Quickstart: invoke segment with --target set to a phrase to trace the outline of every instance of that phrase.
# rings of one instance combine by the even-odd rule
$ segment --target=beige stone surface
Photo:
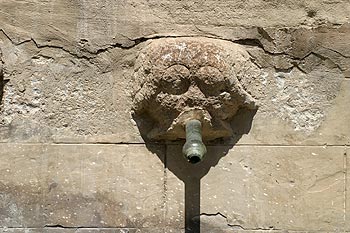
[[[51,45],[57,45],[73,51],[79,49],[94,52],[119,44],[123,46],[131,46],[136,39],[152,35],[173,34],[177,35],[186,34],[209,34],[213,31],[224,31],[233,27],[247,28],[252,27],[274,27],[278,26],[295,27],[309,27],[326,24],[332,24],[337,25],[349,22],[348,14],[349,2],[345,0],[335,1],[324,0],[320,1],[314,0],[305,2],[283,1],[274,1],[252,0],[248,2],[244,1],[208,1],[200,3],[193,0],[184,2],[164,0],[160,1],[139,1],[129,0],[125,2],[117,2],[110,0],[101,2],[60,0],[55,2],[29,1],[14,2],[9,0],[1,1],[1,15],[2,29],[7,32],[13,41],[18,42],[34,38],[40,46]]]
[[[148,227],[161,226],[164,221],[164,185],[163,176],[164,172],[162,160],[164,155],[161,147],[157,146],[150,148],[155,154],[148,151],[144,145],[35,145],[13,144],[2,144],[0,153],[1,157],[1,193],[0,224],[9,227],[40,227],[47,226],[80,227]]]
[[[130,115],[130,107],[127,96],[128,75],[123,66],[128,66],[126,61],[134,56],[131,51],[115,50],[112,56],[96,58],[94,62],[84,59],[79,59],[60,49],[48,48],[39,49],[31,42],[18,47],[9,46],[9,41],[0,39],[0,43],[7,48],[3,50],[6,57],[7,72],[15,74],[13,78],[6,76],[10,81],[5,85],[3,100],[0,109],[1,114],[0,133],[1,141],[20,142],[26,141],[35,142],[47,142],[58,141],[62,142],[83,141],[92,141],[96,142],[107,141],[103,138],[107,135],[114,142],[140,141],[138,134],[135,130]],[[126,60],[118,61],[120,55]],[[113,71],[110,70],[109,64],[113,64]],[[89,139],[93,136],[93,140]]]
[[[338,83],[331,81],[321,85],[319,77],[309,77],[305,80],[308,84],[302,87],[292,81],[301,77],[297,75],[290,75],[284,80],[291,83],[285,85],[286,88],[295,89],[290,92],[279,94],[278,101],[274,107],[264,111],[261,109],[255,114],[249,134],[245,134],[239,139],[238,144],[249,144],[302,145],[345,145],[350,143],[350,124],[346,123],[350,121],[350,111],[346,110],[350,99],[350,80],[343,79]],[[306,97],[305,92],[311,93],[315,92],[326,93],[328,88],[335,85],[339,87],[338,91],[327,91],[331,95],[336,95],[333,101],[327,103],[326,99],[333,97],[325,95],[320,98],[314,98],[317,94],[310,95],[311,98]],[[305,95],[304,99],[292,99],[298,95]],[[315,83],[310,82],[310,79],[316,80]],[[237,123],[244,122],[240,118]],[[267,102],[272,99],[266,99]]]
[[[0,142],[7,142],[134,142],[143,142],[136,124],[130,115],[132,107],[130,95],[135,61],[139,53],[152,39],[182,36],[197,36],[221,39],[226,43],[240,44],[250,54],[252,62],[262,69],[261,75],[255,80],[248,80],[245,87],[254,84],[256,90],[249,90],[254,98],[260,99],[261,105],[252,122],[232,126],[238,135],[230,141],[243,144],[310,145],[334,144],[341,145],[349,143],[348,112],[344,110],[350,98],[348,93],[350,62],[350,51],[347,42],[350,38],[350,30],[348,14],[350,7],[348,1],[312,1],[302,3],[254,0],[244,4],[230,1],[215,2],[215,10],[208,10],[213,2],[207,2],[199,6],[196,2],[162,1],[128,1],[124,4],[108,0],[101,3],[90,1],[72,1],[61,0],[50,3],[39,1],[26,1],[16,2],[5,0],[0,3],[1,14],[0,47],[2,56],[4,80],[4,93],[0,106]]]
[[[73,233],[77,230],[76,229],[72,229],[56,228],[8,228],[4,227],[6,228],[0,228],[0,232],[3,233],[7,233],[5,232],[12,233]]]
[[[55,233],[181,233],[179,232],[184,233],[184,230],[180,229],[174,229],[163,227],[165,228],[109,228],[59,228],[61,227],[53,228],[8,228],[4,227],[6,228],[0,228],[0,233]]]
[[[188,207],[184,208],[184,200],[186,196],[195,203],[200,193],[200,210],[193,211],[193,213],[202,214],[201,219],[216,219],[212,221],[207,221],[206,226],[215,228],[219,225],[241,227],[245,229],[276,229],[310,231],[343,231],[345,223],[344,218],[344,194],[345,190],[344,155],[344,147],[284,147],[262,146],[258,147],[240,146],[235,147],[228,152],[229,148],[221,147],[209,147],[207,156],[203,163],[195,166],[188,164],[181,157],[180,148],[170,147],[167,156],[167,192],[168,202],[167,208],[169,224],[183,227],[184,217],[184,212],[189,211]],[[200,187],[185,196],[184,185],[188,188],[196,185],[200,181]]]
[[[71,233],[75,232],[82,233],[152,233],[182,233],[186,232],[182,229],[154,228],[149,229],[145,228],[141,229],[129,228],[91,228],[87,229],[82,228],[75,230],[77,229],[43,229],[35,228],[37,229],[31,228],[0,228],[0,233],[6,233],[4,232],[15,233]],[[265,233],[267,232],[282,233],[334,233],[330,231],[286,231],[272,230],[274,231],[266,230],[235,230],[231,228],[223,229],[217,228],[217,229],[202,227],[201,230],[202,232],[219,233]]]
[[[3,36],[0,44],[6,59],[5,79],[9,80],[4,87],[4,94],[0,111],[0,141],[5,142],[129,142],[138,143],[143,141],[138,128],[131,116],[132,105],[130,95],[130,80],[133,72],[132,68],[139,50],[143,45],[128,50],[116,48],[99,55],[92,59],[78,58],[60,49],[54,48],[43,48],[39,49],[31,42],[25,43],[19,46],[14,46]],[[348,125],[349,117],[349,111],[344,111],[350,98],[349,90],[350,80],[342,78],[342,74],[332,72],[316,71],[306,74],[294,68],[289,72],[277,72],[270,68],[265,68],[262,72],[260,77],[254,81],[257,89],[251,91],[261,104],[256,114],[249,112],[240,113],[231,125],[235,135],[228,143],[237,142],[241,144],[310,145],[336,144],[341,145],[349,143],[350,139]]]
[[[141,229],[135,228],[61,228],[57,227],[59,228],[0,228],[0,233],[7,233],[5,232],[12,233],[173,233],[171,232],[176,233],[181,232],[181,230],[174,229],[160,228],[139,228]]]
[[[259,232],[350,232],[349,217],[349,148],[344,158],[345,147],[350,145],[350,17],[350,2],[346,0],[324,0],[294,1],[290,0],[206,1],[136,0],[114,1],[58,0],[54,1],[24,0],[18,1],[0,0],[0,232],[114,232],[118,233],[133,232],[186,232],[184,228],[190,217],[201,221],[201,232]],[[203,163],[195,166],[187,164],[181,155],[181,147],[172,142],[151,146],[140,133],[138,122],[132,117],[132,90],[136,87],[133,79],[139,54],[152,42],[156,43],[170,37],[177,41],[179,37],[203,38],[240,47],[260,73],[254,78],[241,78],[241,86],[260,104],[257,111],[239,111],[232,123],[233,137],[208,143],[209,152]]]
[[[42,201],[43,195],[43,188],[41,180],[42,176],[42,171],[41,166],[42,162],[42,151],[45,146],[31,146],[33,145],[24,146],[15,144],[11,145],[7,145],[1,144],[0,149],[0,226],[15,227],[36,227],[43,226],[44,223],[42,217],[43,205]]]
[[[62,228],[56,227],[58,228],[0,228],[0,233],[6,233],[4,232],[13,233],[141,233],[146,231],[134,228]]]
[[[346,192],[345,199],[346,197],[345,206],[346,211],[345,211],[346,231],[350,232],[350,225],[349,221],[350,217],[350,196],[349,192],[350,182],[350,171],[349,173],[350,167],[350,157],[349,159],[350,152],[350,148],[348,147],[347,147],[345,152],[346,170]]]

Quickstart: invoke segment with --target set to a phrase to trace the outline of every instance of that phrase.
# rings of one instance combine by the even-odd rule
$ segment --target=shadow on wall
[[[2,110],[3,105],[3,101],[4,89],[6,84],[9,80],[7,79],[6,81],[4,78],[3,67],[3,63],[1,59],[1,49],[0,52],[0,110]]]
[[[232,120],[231,125],[234,135],[233,137],[224,139],[217,139],[213,141],[205,142],[208,151],[203,161],[196,164],[192,164],[186,161],[182,154],[182,147],[185,141],[177,141],[170,143],[165,141],[161,142],[167,145],[165,160],[162,160],[162,155],[157,151],[152,148],[153,142],[146,138],[147,130],[145,133],[140,127],[139,129],[148,149],[157,155],[162,161],[165,167],[184,183],[185,187],[185,198],[184,202],[185,206],[185,214],[184,218],[185,222],[185,233],[200,233],[200,218],[201,212],[200,207],[201,179],[209,172],[210,168],[216,166],[222,157],[226,156],[228,152],[239,140],[243,134],[249,133],[252,125],[252,121],[256,113],[256,110],[240,109],[236,116]],[[211,147],[211,145],[216,145],[216,147]],[[168,150],[170,146],[172,150]]]
[[[5,82],[3,78],[2,60],[0,58],[0,109],[1,111],[1,107],[3,102],[2,101],[4,100],[2,100],[4,89]],[[1,56],[1,52],[0,50],[0,54]]]

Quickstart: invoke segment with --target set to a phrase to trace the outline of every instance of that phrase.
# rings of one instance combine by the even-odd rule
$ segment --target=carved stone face
[[[147,134],[150,139],[167,139],[172,140],[185,137],[183,126],[188,119],[194,118],[203,122],[203,136],[205,140],[231,136],[232,132],[229,122],[240,108],[256,109],[255,100],[245,91],[239,81],[243,78],[251,78],[257,75],[257,68],[249,61],[249,56],[240,46],[226,41],[204,38],[169,38],[152,41],[140,54],[136,62],[133,84],[134,88],[133,103],[134,117],[141,118],[143,122],[147,121],[153,124],[152,130]]]

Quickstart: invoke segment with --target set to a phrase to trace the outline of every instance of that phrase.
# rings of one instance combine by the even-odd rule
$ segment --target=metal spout
[[[199,162],[202,161],[206,152],[206,148],[203,142],[202,141],[202,126],[200,121],[195,119],[193,120],[189,120],[186,124],[185,129],[186,127],[186,142],[183,147],[182,151],[184,156],[188,161],[189,162],[194,164]]]

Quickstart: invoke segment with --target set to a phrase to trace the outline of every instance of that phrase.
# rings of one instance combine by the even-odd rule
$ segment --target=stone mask
[[[190,119],[197,119],[201,121],[203,126],[203,140],[211,140],[217,138],[233,136],[230,122],[240,108],[256,109],[256,100],[241,86],[240,79],[257,77],[257,69],[251,61],[248,54],[241,46],[227,41],[205,38],[180,37],[154,40],[141,51],[136,62],[134,75],[132,83],[134,89],[133,100],[133,114],[138,124],[151,124],[151,129],[147,134],[147,138],[158,140],[174,140],[185,137],[184,126],[185,122]]]

